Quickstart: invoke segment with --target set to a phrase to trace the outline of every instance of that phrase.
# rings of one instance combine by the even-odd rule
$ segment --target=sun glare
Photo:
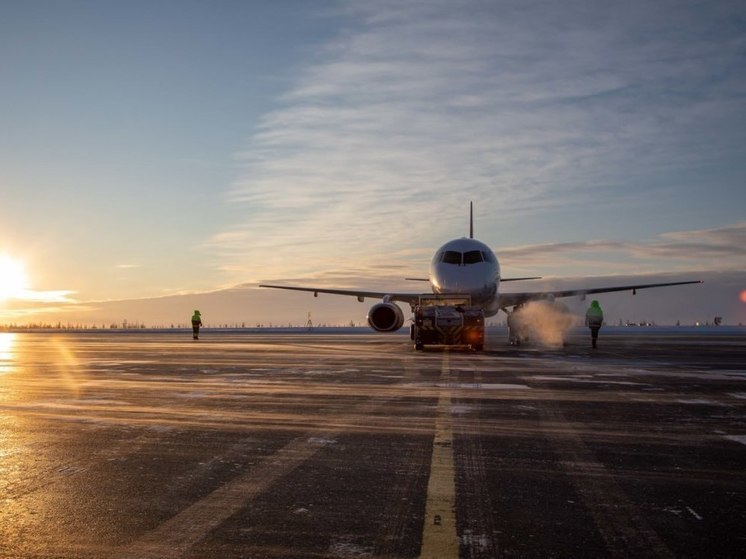
[[[0,254],[0,301],[9,299],[22,297],[29,288],[29,284],[24,267],[22,263],[4,254]]]

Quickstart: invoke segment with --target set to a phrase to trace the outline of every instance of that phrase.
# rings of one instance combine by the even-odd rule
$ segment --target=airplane
[[[701,280],[642,284],[568,290],[504,293],[499,292],[500,283],[511,281],[541,279],[537,277],[502,278],[498,259],[492,250],[485,244],[474,238],[473,217],[473,203],[470,203],[469,236],[448,241],[436,251],[430,264],[428,278],[405,278],[409,280],[429,282],[433,294],[440,296],[451,296],[469,298],[472,305],[480,307],[485,317],[495,316],[501,309],[508,316],[520,306],[531,301],[552,301],[557,298],[579,296],[584,299],[586,295],[625,291],[632,291],[635,295],[637,290],[662,287],[701,283]],[[321,293],[356,297],[361,303],[367,298],[382,299],[379,303],[372,306],[367,315],[367,321],[371,328],[380,332],[394,332],[402,327],[405,320],[402,310],[395,302],[408,303],[413,311],[423,298],[432,294],[396,292],[385,292],[261,284],[258,287],[310,292],[317,296]]]

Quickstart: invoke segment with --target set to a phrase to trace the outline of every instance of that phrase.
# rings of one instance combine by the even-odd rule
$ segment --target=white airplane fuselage
[[[438,249],[430,263],[429,278],[433,292],[440,295],[458,294],[470,296],[473,304],[482,307],[486,316],[494,316],[498,311],[498,291],[500,279],[500,268],[498,260],[493,251],[485,244],[472,238],[463,238],[450,241]]]

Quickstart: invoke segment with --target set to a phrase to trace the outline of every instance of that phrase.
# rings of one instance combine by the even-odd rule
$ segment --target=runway
[[[258,332],[204,331],[198,342],[186,331],[142,332],[0,333],[0,558],[156,558],[563,557],[744,557],[746,546],[746,330],[737,328],[705,329],[602,328],[599,350],[591,350],[586,331],[575,332],[565,348],[509,347],[503,330],[489,332],[486,352],[412,351],[408,336],[368,333],[361,330]]]

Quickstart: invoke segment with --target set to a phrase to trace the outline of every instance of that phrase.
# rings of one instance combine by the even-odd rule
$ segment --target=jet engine
[[[375,330],[381,332],[392,332],[402,328],[404,321],[404,316],[400,307],[393,303],[384,302],[375,305],[368,311],[367,319],[370,326]]]

